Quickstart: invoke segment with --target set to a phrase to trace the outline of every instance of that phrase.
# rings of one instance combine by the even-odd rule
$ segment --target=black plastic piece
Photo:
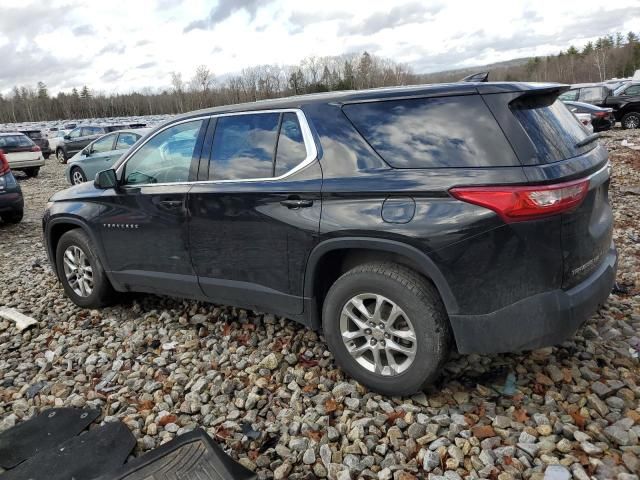
[[[257,480],[257,475],[244,467],[225,454],[221,448],[200,428],[186,434],[182,435],[134,460],[130,461],[120,469],[108,474],[101,476],[99,480],[167,480],[171,479],[190,480]]]
[[[0,475],[0,480],[66,480],[73,479],[80,480],[96,478],[104,472],[113,471],[123,465],[136,444],[136,440],[124,423],[116,422],[107,424],[91,430],[87,433],[71,439],[54,448],[50,449],[30,458],[13,469]]]
[[[4,469],[11,469],[29,458],[59,445],[77,435],[90,425],[99,416],[99,410],[64,408],[54,408],[45,411],[29,420],[0,433],[0,466]]]

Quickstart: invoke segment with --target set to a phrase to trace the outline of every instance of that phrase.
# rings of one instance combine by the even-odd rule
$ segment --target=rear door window
[[[274,157],[280,117],[280,113],[258,113],[254,114],[235,115],[219,117],[216,124],[211,153],[209,168],[209,180],[223,180],[269,178],[273,176]]]
[[[130,148],[140,137],[139,135],[132,133],[120,133],[116,145],[115,150],[121,150]]]
[[[581,89],[580,98],[581,101],[588,102],[600,101],[604,99],[606,95],[602,87],[587,87]]]
[[[559,98],[564,101],[577,101],[578,99],[579,93],[579,89],[573,89],[565,92],[560,95]]]
[[[342,110],[368,142],[387,163],[396,168],[425,168],[506,166],[519,165],[517,158],[491,113],[479,95],[457,96],[386,101],[345,105]]]
[[[275,177],[280,176],[291,170],[306,159],[307,153],[300,125],[296,114],[291,112],[283,113],[279,136],[278,138],[275,169]]]
[[[513,113],[530,138],[541,163],[554,162],[574,157],[590,151],[597,146],[597,142],[591,142],[583,146],[577,147],[577,143],[585,139],[590,134],[561,101],[556,99],[556,94],[549,95],[537,95],[515,100],[510,106]]]

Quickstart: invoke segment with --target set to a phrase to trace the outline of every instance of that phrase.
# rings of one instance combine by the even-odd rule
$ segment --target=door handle
[[[167,207],[168,208],[175,209],[181,207],[183,203],[181,200],[161,200],[159,203],[163,206]]]
[[[281,201],[280,204],[290,209],[294,209],[305,208],[311,207],[313,204],[313,200],[305,199],[293,198],[289,198],[289,199]]]

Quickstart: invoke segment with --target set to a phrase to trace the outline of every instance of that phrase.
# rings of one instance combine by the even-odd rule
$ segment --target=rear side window
[[[305,160],[307,154],[300,125],[296,113],[288,112],[283,114],[277,146],[276,162],[275,167],[275,177],[280,176],[292,169]]]
[[[396,168],[429,168],[506,166],[519,165],[514,153],[492,115],[479,95],[399,100],[345,105],[342,110],[368,142],[387,163]]]
[[[583,154],[596,147],[597,142],[592,142],[580,147],[576,147],[577,143],[585,139],[590,134],[561,101],[556,99],[556,94],[549,95],[538,95],[516,100],[510,105],[513,113],[529,136],[541,162],[546,163],[563,160]]]
[[[217,180],[268,178],[273,176],[273,161],[275,152],[280,114],[276,113],[260,113],[232,116],[225,116],[217,119],[212,147],[209,171],[209,180]]]
[[[580,98],[581,101],[589,102],[596,101],[600,101],[604,99],[606,95],[604,88],[600,87],[589,87],[581,89]]]
[[[579,89],[573,89],[567,91],[563,93],[559,96],[560,99],[566,101],[577,101],[578,99],[579,93]]]

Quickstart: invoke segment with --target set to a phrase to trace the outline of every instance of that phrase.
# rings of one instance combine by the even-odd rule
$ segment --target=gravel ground
[[[26,198],[26,218],[19,226],[0,225],[0,302],[37,319],[39,325],[20,334],[10,322],[0,319],[0,431],[52,406],[96,407],[102,411],[105,422],[121,419],[138,438],[137,455],[200,425],[236,459],[263,478],[328,478],[431,479],[486,478],[505,480],[515,478],[637,479],[640,471],[640,387],[638,352],[640,348],[640,152],[621,145],[623,138],[640,145],[640,132],[614,131],[602,140],[610,148],[613,170],[611,196],[615,213],[615,238],[620,254],[617,290],[571,341],[560,346],[521,354],[453,357],[439,382],[428,391],[409,398],[384,397],[369,392],[337,369],[321,337],[289,321],[241,309],[151,296],[130,298],[122,305],[95,312],[78,308],[67,299],[48,266],[41,240],[40,215],[50,194],[64,186],[63,167],[51,159],[37,179],[20,179]]]

